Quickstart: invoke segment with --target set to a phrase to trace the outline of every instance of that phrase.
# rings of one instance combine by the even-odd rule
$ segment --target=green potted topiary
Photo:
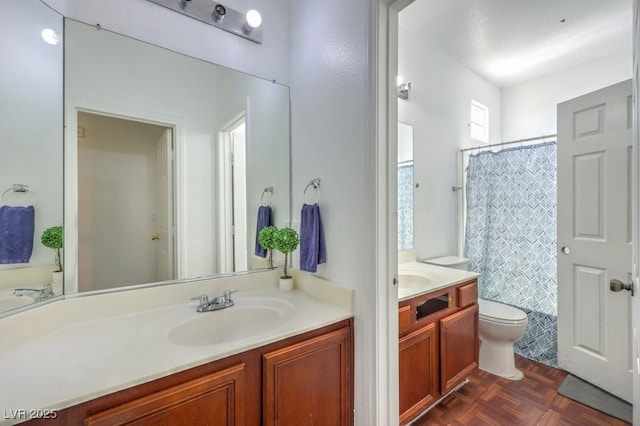
[[[63,272],[63,267],[61,255],[61,250],[63,247],[63,226],[55,226],[49,228],[44,231],[41,237],[41,241],[44,246],[55,250],[55,263],[58,268],[56,272]]]
[[[293,281],[292,277],[288,275],[288,255],[296,249],[299,243],[299,237],[297,232],[293,228],[287,227],[278,230],[275,235],[274,242],[275,249],[284,254],[284,275],[280,277],[280,289],[288,291],[293,288]]]
[[[54,287],[54,292],[60,291],[62,286],[63,270],[63,265],[61,253],[61,249],[63,248],[63,226],[56,226],[45,229],[41,237],[41,242],[45,247],[53,249],[55,252],[55,263],[58,269],[52,273],[52,287]]]
[[[261,229],[258,236],[258,241],[260,245],[264,248],[268,250],[268,256],[267,260],[269,269],[273,269],[273,250],[275,247],[275,236],[278,231],[276,226],[270,225],[272,226],[267,226]]]

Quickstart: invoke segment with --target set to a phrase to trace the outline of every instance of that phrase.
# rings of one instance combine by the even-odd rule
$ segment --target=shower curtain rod
[[[558,134],[553,134],[549,135],[544,135],[537,137],[516,140],[494,144],[479,146],[468,148],[460,149],[460,152],[472,151],[473,150],[484,149],[508,145],[526,142],[534,141],[539,140],[556,137]]]

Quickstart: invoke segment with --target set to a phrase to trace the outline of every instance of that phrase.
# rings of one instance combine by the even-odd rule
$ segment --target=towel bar
[[[0,203],[4,203],[4,198],[7,193],[12,192],[22,193],[27,192],[33,197],[33,201],[32,206],[33,204],[34,208],[37,203],[37,197],[36,197],[34,192],[30,189],[28,185],[24,184],[14,184],[13,187],[6,189],[0,196]]]
[[[305,188],[303,195],[303,200],[306,205],[306,196],[307,190],[311,187],[317,191],[317,199],[315,203],[318,203],[320,199],[320,191],[319,193],[320,185],[320,178],[315,178],[311,180],[310,180],[306,187]]]
[[[269,187],[264,188],[263,192],[261,196],[261,205],[265,205],[264,201],[264,197],[268,192],[269,196],[269,201],[268,205],[271,206],[271,204],[273,193],[273,186],[269,186]]]

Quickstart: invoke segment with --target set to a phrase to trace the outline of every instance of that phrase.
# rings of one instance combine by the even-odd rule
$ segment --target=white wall
[[[416,259],[424,259],[457,254],[457,245],[459,192],[452,192],[452,186],[460,184],[458,150],[463,147],[476,146],[482,143],[471,140],[469,127],[471,99],[475,100],[489,107],[490,129],[490,143],[500,141],[501,113],[500,90],[495,86],[447,55],[428,41],[415,36],[401,27],[399,33],[399,74],[414,85],[407,100],[398,99],[399,121],[414,126],[414,182],[419,184],[414,193],[414,234]],[[400,13],[400,26],[403,13],[410,13],[410,8]]]
[[[376,393],[376,375],[379,367],[376,362],[376,329],[386,324],[377,324],[375,271],[376,247],[375,202],[376,198],[375,155],[375,100],[371,82],[375,69],[375,43],[374,17],[376,1],[296,0],[292,2],[291,65],[292,157],[293,219],[299,221],[305,186],[311,178],[321,178],[321,196],[320,207],[326,239],[327,263],[318,267],[318,275],[355,290],[355,415],[357,425],[376,425],[376,404],[387,404],[378,400]]]
[[[546,75],[502,90],[502,136],[504,141],[509,141],[557,133],[557,104],[565,101],[631,78],[632,72],[632,51],[609,55],[559,72]]]

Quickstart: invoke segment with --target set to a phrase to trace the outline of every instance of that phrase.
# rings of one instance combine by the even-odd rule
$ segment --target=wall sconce
[[[402,76],[397,76],[398,97],[405,100],[408,100],[409,94],[409,92],[412,88],[412,83],[409,82],[405,83]]]
[[[262,31],[261,27],[262,19],[259,12],[255,10],[250,10],[245,14],[230,8],[219,3],[206,0],[148,0],[150,1],[200,21],[249,40],[259,44],[262,42]]]

